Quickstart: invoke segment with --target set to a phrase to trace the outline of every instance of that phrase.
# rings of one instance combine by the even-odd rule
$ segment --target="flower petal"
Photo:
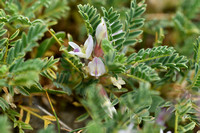
[[[101,21],[101,23],[97,26],[95,35],[97,40],[97,44],[100,44],[103,39],[107,38],[108,39],[107,29],[106,24],[102,16]]]
[[[102,75],[106,72],[104,63],[102,61],[100,58],[94,57],[96,58],[96,62],[98,67],[97,66],[98,76]]]
[[[73,42],[69,42],[69,44],[73,49],[77,49],[81,50],[81,49],[77,44]]]
[[[90,34],[87,40],[86,40],[84,44],[84,48],[86,48],[86,59],[88,59],[90,57],[93,50],[93,39],[91,35]]]
[[[93,62],[91,60],[88,64],[89,71],[91,76],[95,76],[95,66]]]
[[[90,61],[88,65],[89,69],[90,75],[98,77],[102,75],[106,72],[104,64],[100,58],[95,57],[92,61]]]
[[[125,83],[125,81],[120,77],[118,77],[118,82],[119,84],[124,85]]]
[[[110,101],[111,100],[105,97],[104,98],[105,100],[103,106],[106,110],[105,110],[110,117],[112,118],[114,113],[118,113],[117,112],[115,108]]]
[[[76,55],[82,58],[85,58],[87,56],[83,53],[81,52],[77,52],[71,51],[67,53],[71,54]]]
[[[120,86],[123,85],[125,84],[125,81],[120,77],[119,76],[117,80],[115,77],[111,77],[111,81],[113,84],[115,86],[119,89],[123,88]]]

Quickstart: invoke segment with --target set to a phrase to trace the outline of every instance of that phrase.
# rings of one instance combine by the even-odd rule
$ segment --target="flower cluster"
[[[102,75],[106,73],[105,65],[104,64],[100,57],[104,56],[103,55],[103,51],[101,47],[101,43],[103,39],[108,39],[106,24],[103,18],[102,17],[101,22],[97,27],[95,35],[96,39],[96,44],[94,48],[94,43],[92,36],[90,34],[84,44],[83,48],[79,47],[76,43],[72,42],[69,42],[69,44],[73,49],[73,51],[70,51],[69,54],[71,54],[79,56],[79,57],[89,59],[91,56],[93,51],[94,55],[94,58],[88,64],[89,72],[91,76],[95,76],[97,78]],[[93,50],[94,49],[94,52]]]
[[[97,26],[95,36],[96,41],[94,46],[94,41],[92,36],[90,34],[86,40],[83,47],[79,47],[76,43],[72,42],[69,42],[69,45],[74,49],[68,53],[79,56],[80,58],[91,59],[92,59],[88,64],[88,68],[90,75],[95,77],[97,78],[106,73],[105,65],[100,57],[103,57],[104,53],[101,47],[102,43],[102,42],[104,39],[108,39],[108,36],[106,24],[103,18],[101,18],[101,23]],[[125,83],[120,76],[117,80],[115,77],[111,77],[110,79],[114,86],[115,86],[119,89],[121,89],[121,85],[124,85]],[[93,52],[93,56],[92,54]],[[91,58],[92,57],[94,58]]]

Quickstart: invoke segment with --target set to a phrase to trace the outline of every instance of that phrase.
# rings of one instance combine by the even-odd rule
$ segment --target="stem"
[[[23,106],[19,105],[20,108],[24,110],[37,117],[45,121],[47,119],[45,119],[39,115],[33,112],[27,108]]]
[[[143,82],[148,82],[144,80],[133,75],[128,74],[124,74],[127,76],[132,78]]]
[[[139,63],[147,61],[152,60],[159,58],[170,56],[171,55],[167,54],[165,55],[156,56],[154,57],[145,59],[137,61],[132,62],[131,64]]]
[[[178,133],[177,128],[178,130],[178,114],[176,110],[175,115],[175,126],[174,133]]]
[[[62,44],[56,36],[48,29],[48,31],[53,37],[60,46],[61,48]]]
[[[53,112],[56,118],[57,125],[58,129],[58,133],[60,133],[60,126],[59,121],[53,106],[51,102],[50,98],[47,92],[48,91],[45,91],[50,105]]]

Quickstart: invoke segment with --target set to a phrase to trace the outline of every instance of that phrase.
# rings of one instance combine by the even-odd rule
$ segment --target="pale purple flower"
[[[93,40],[91,35],[89,35],[89,36],[86,41],[85,40],[84,47],[83,48],[79,47],[76,43],[72,42],[69,42],[69,45],[75,50],[68,52],[71,54],[79,56],[79,57],[88,59],[90,57],[93,50]]]
[[[91,76],[99,77],[99,76],[103,75],[106,71],[105,66],[101,59],[97,57],[94,57],[93,60],[88,63],[89,72]]]
[[[103,16],[101,19],[101,23],[97,26],[95,35],[97,40],[97,45],[99,45],[102,41],[104,39],[108,39],[108,36],[106,24],[104,18],[103,20]]]
[[[174,108],[175,107],[171,107],[167,109],[165,108],[163,108],[159,114],[156,120],[156,123],[162,126],[164,126],[165,122],[170,118]]]

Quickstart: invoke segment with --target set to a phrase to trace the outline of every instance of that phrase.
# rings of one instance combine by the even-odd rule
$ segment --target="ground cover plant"
[[[1,0],[0,5],[0,87],[1,92],[0,97],[0,131],[4,133],[19,132],[58,133],[62,132],[79,133],[151,133],[175,132],[173,133],[194,133],[199,132],[200,120],[200,24],[199,18],[200,12],[200,0],[190,0],[189,4],[187,0],[180,0],[176,2],[169,0],[164,0],[160,3],[153,0],[126,0],[122,1],[116,0],[95,0],[91,1],[61,0]]]

